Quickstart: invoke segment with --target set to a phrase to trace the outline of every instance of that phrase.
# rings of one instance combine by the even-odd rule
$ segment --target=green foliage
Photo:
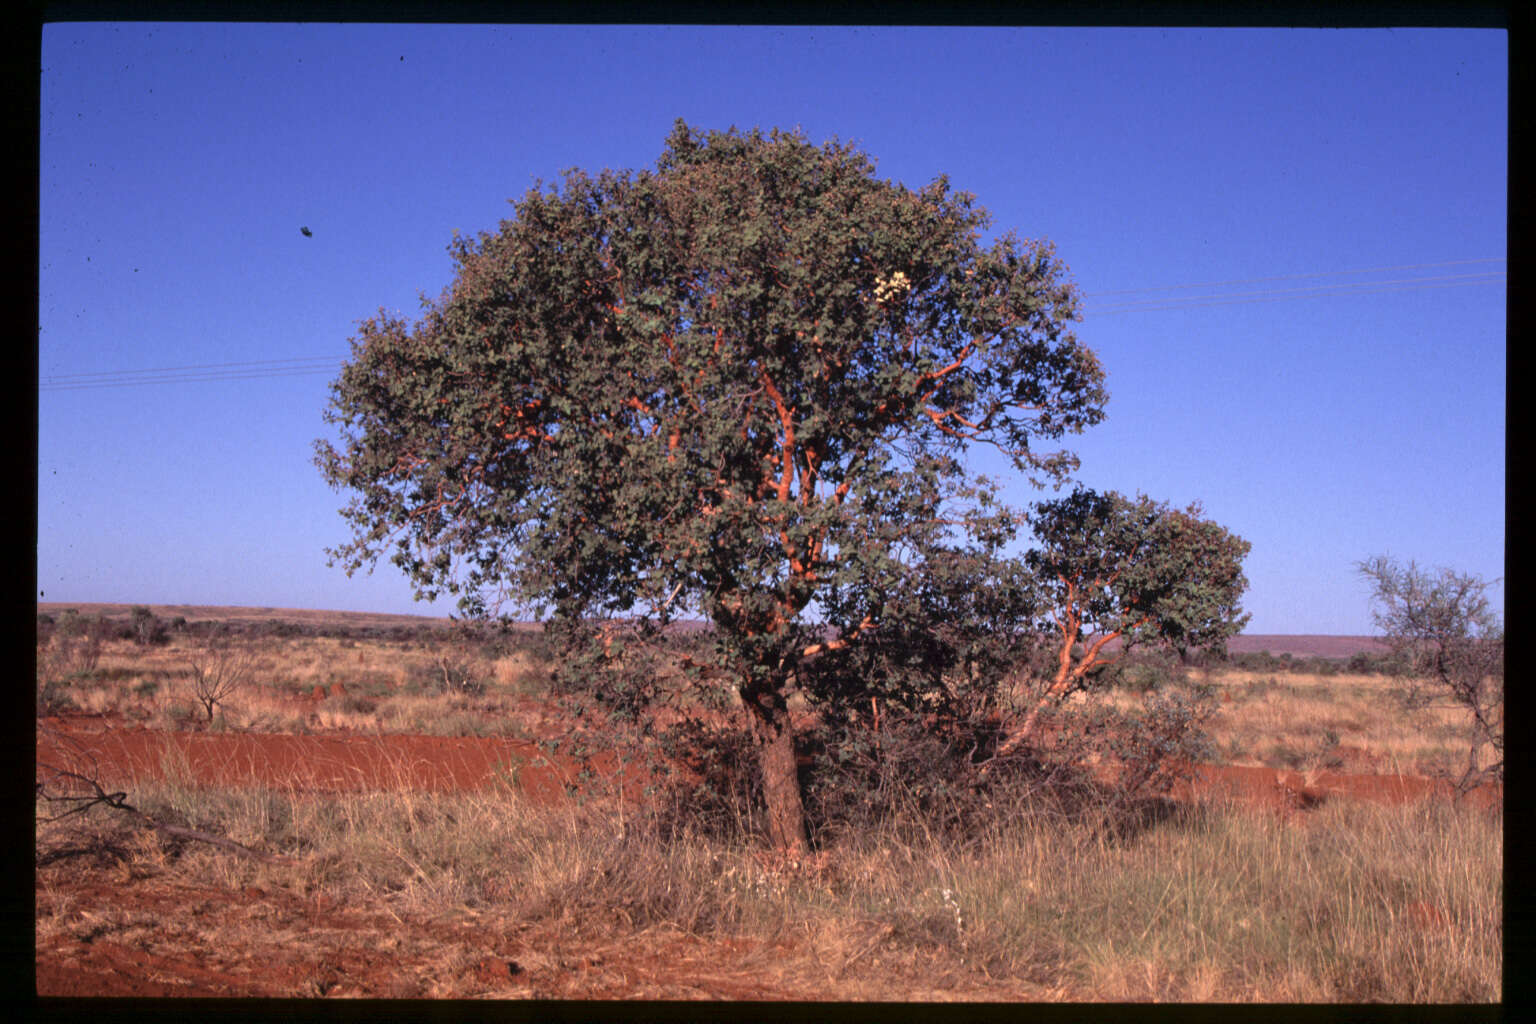
[[[1006,756],[996,754],[1002,734],[998,721],[987,714],[948,718],[894,707],[874,722],[858,718],[822,722],[810,739],[805,775],[808,813],[814,834],[823,842],[901,823],[900,827],[962,843],[996,821],[997,809],[1028,795],[1038,815],[1091,823],[1115,836],[1136,830],[1160,811],[1171,786],[1215,753],[1204,729],[1217,706],[1210,691],[1145,693],[1140,707],[1125,712],[1101,703],[1051,717],[1050,740]],[[1092,760],[1117,766],[1113,778],[1095,777],[1085,766]]]
[[[1088,600],[1083,623],[1185,648],[1215,647],[1238,628],[1244,542],[1189,511],[1082,491],[1041,508],[1035,525],[1047,547],[1032,563],[1004,555],[1027,517],[999,503],[995,483],[966,475],[963,458],[975,443],[994,445],[1032,483],[1061,483],[1078,464],[1071,452],[1040,447],[1099,422],[1106,397],[1099,360],[1071,334],[1079,298],[1051,244],[1006,234],[983,247],[989,214],[942,178],[917,190],[875,177],[873,160],[839,141],[816,147],[798,132],[703,132],[678,122],[653,170],[567,173],[560,185],[530,189],[495,233],[453,240],[454,280],[414,323],[383,312],[361,324],[325,414],[340,438],[316,443],[316,463],[329,483],[353,495],[344,511],[354,538],[330,553],[350,573],[388,557],[427,599],[451,592],[472,619],[512,606],[547,620],[546,639],[562,651],[559,693],[626,722],[683,692],[718,693],[722,680],[735,687],[753,722],[774,841],[798,846],[787,696],[795,690],[832,717],[858,716],[870,698],[951,724],[976,720],[1039,658],[1038,631],[1065,602]],[[681,652],[664,627],[689,615],[712,623],[705,646]],[[1059,593],[1056,571],[1097,573],[1114,572],[1102,592]]]
[[[1030,437],[1057,438],[1098,421],[1104,396],[1098,360],[1067,331],[1078,300],[1050,246],[1006,235],[986,249],[976,242],[988,215],[942,179],[918,191],[875,178],[869,158],[838,142],[818,148],[796,133],[701,133],[679,123],[654,171],[567,174],[562,188],[530,190],[498,232],[455,241],[456,281],[415,326],[385,315],[363,323],[327,414],[344,431],[341,448],[320,442],[317,459],[328,480],[359,495],[346,511],[357,537],[334,555],[350,572],[389,552],[425,596],[454,591],[468,611],[485,610],[488,590],[570,615],[670,614],[696,607],[722,627],[722,646],[737,672],[778,666],[811,640],[795,620],[812,601],[835,589],[884,590],[911,571],[893,549],[909,522],[931,519],[959,468],[953,457],[976,439],[1000,444],[1022,472],[1057,480],[1076,463],[1069,454],[1034,452]],[[837,602],[851,631],[881,595]],[[944,534],[931,528],[910,542],[918,561]]]
[[[1133,650],[1093,674],[1092,686],[1118,689],[1136,693],[1147,693],[1164,689],[1177,678],[1177,658],[1163,649]]]
[[[995,780],[980,780],[973,767],[981,751],[995,741],[996,727],[982,718],[939,724],[933,718],[893,705],[875,722],[862,718],[823,722],[810,740],[810,758],[806,770],[807,810],[814,834],[825,843],[900,822],[904,828],[960,839],[988,817]]]
[[[1038,650],[1034,619],[1038,604],[1038,588],[1019,560],[998,555],[995,540],[985,540],[965,548],[938,548],[900,585],[883,594],[878,613],[879,625],[857,643],[830,650],[801,664],[798,675],[803,692],[829,715],[870,720],[874,698],[883,706],[932,715],[949,724],[991,714],[1010,678],[1029,673]]]
[[[1180,511],[1141,495],[1134,501],[1112,491],[1104,493],[1079,488],[1066,498],[1038,504],[1032,523],[1042,546],[1025,557],[1049,595],[1044,606],[1054,622],[1064,621],[1075,627],[1076,642],[1092,635],[1117,635],[1125,647],[1154,641],[1179,650],[1198,648],[1222,650],[1226,640],[1240,632],[1248,617],[1237,604],[1247,585],[1240,566],[1252,545],[1202,517],[1198,503]]]

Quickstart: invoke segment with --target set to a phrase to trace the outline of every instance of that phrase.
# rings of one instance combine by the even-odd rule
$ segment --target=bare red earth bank
[[[49,730],[38,733],[38,760],[60,765],[87,757],[97,764],[103,785],[125,785],[182,772],[205,784],[221,786],[265,786],[300,792],[353,792],[375,790],[445,791],[480,788],[515,775],[520,789],[535,800],[550,800],[563,793],[571,771],[565,773],[534,743],[517,739],[402,735],[192,733],[110,726],[86,719],[48,719]]]
[[[38,734],[38,758],[56,764],[86,756],[97,764],[103,784],[122,785],[184,771],[204,783],[229,786],[260,785],[302,792],[350,792],[374,790],[450,791],[504,784],[515,774],[518,788],[525,796],[542,801],[560,798],[579,769],[529,741],[506,738],[333,734],[303,735],[165,732],[86,718],[54,718]],[[1227,799],[1273,809],[1309,809],[1336,797],[1395,803],[1452,795],[1447,781],[1419,776],[1294,771],[1260,766],[1198,765],[1193,780],[1179,785],[1171,795],[1176,799]],[[1503,799],[1501,787],[1483,787],[1467,797],[1479,806],[1493,806]],[[616,758],[598,756],[595,767],[600,771],[616,770]]]
[[[36,983],[39,996],[365,997],[416,998],[466,994],[511,997],[624,999],[844,999],[823,979],[775,978],[760,967],[772,948],[731,948],[679,933],[649,935],[643,945],[618,937],[575,937],[518,922],[459,919],[411,923],[292,892],[235,891],[153,879],[130,885],[102,871],[71,871],[66,888],[75,905],[206,926],[244,916],[263,923],[253,933],[271,936],[262,949],[183,949],[174,954],[156,951],[148,936],[132,942],[133,929],[111,937],[65,933],[37,946]],[[66,717],[39,722],[37,759],[54,765],[93,763],[101,783],[130,790],[134,782],[176,773],[221,786],[267,786],[312,793],[381,790],[446,791],[507,784],[514,776],[521,792],[535,800],[561,800],[575,770],[526,740],[341,734],[306,735],[167,733],[100,718]],[[1450,795],[1446,782],[1422,777],[1287,771],[1264,767],[1199,766],[1193,780],[1174,791],[1175,799],[1221,798],[1294,817],[1335,798],[1403,802]],[[480,949],[445,966],[427,954],[412,967],[400,950],[377,949],[376,936],[404,934],[430,948]],[[1008,1001],[1038,999],[1039,993],[1002,985],[977,989],[973,978],[965,983],[962,998]],[[898,996],[905,999],[951,999],[962,993],[919,987]],[[1502,802],[1502,789],[1490,787],[1470,794],[1483,807]],[[1422,928],[1444,925],[1438,908],[1424,906]],[[311,937],[301,952],[285,945],[283,934]],[[443,970],[454,972],[454,988],[440,988]]]

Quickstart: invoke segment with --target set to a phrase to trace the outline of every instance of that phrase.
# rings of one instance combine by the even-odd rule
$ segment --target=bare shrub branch
[[[1376,623],[1410,678],[1409,701],[1422,705],[1427,703],[1417,684],[1423,679],[1472,715],[1472,735],[1466,767],[1456,786],[1462,793],[1487,779],[1503,780],[1504,719],[1504,634],[1502,624],[1487,602],[1486,591],[1494,582],[1448,569],[1426,572],[1410,561],[1405,567],[1385,556],[1377,556],[1357,564],[1358,572],[1372,584]],[[1493,762],[1483,764],[1486,749],[1492,749]]]
[[[247,644],[225,641],[214,641],[204,648],[193,653],[189,660],[193,695],[206,711],[207,721],[212,722],[217,706],[226,702],[246,685],[255,666],[256,656],[254,649]]]

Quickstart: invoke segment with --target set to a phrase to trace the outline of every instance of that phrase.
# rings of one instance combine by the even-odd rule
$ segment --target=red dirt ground
[[[71,923],[37,942],[36,981],[39,996],[317,997],[424,998],[471,996],[566,999],[846,999],[828,977],[795,978],[762,968],[776,956],[768,946],[705,944],[691,935],[654,931],[624,937],[569,934],[553,924],[530,925],[473,911],[437,922],[405,921],[295,892],[237,891],[164,878],[152,867],[91,868],[77,860],[38,868],[38,915],[63,900],[76,911]],[[38,764],[91,765],[104,785],[122,787],[172,771],[224,785],[254,784],[313,791],[401,790],[440,791],[503,784],[514,765],[522,792],[540,799],[560,799],[571,771],[530,742],[508,738],[166,733],[107,720],[76,717],[42,721],[37,732]],[[1193,780],[1174,792],[1175,798],[1224,797],[1292,816],[1337,798],[1402,803],[1450,792],[1446,782],[1419,777],[1283,771],[1265,767],[1201,766]],[[890,998],[1028,1001],[1054,997],[977,977],[953,978],[940,972],[933,977],[917,972],[910,986]],[[198,935],[245,919],[261,948],[200,948]],[[1444,925],[1439,909],[1425,905],[1419,912],[1424,929]],[[1471,794],[1484,807],[1502,801],[1502,789],[1490,788]]]
[[[141,779],[165,777],[167,771],[184,771],[207,785],[262,785],[304,792],[348,792],[388,789],[422,791],[442,791],[477,788],[492,784],[515,769],[522,790],[537,799],[552,799],[563,793],[565,779],[534,742],[508,738],[441,737],[408,735],[202,733],[168,732],[77,718],[48,719],[48,730],[39,730],[37,760],[58,765],[86,757],[97,763],[104,785],[125,785]]]
[[[540,801],[559,798],[576,769],[528,741],[508,738],[438,737],[409,735],[201,733],[166,732],[88,718],[52,718],[38,734],[38,760],[56,764],[86,757],[98,764],[102,784],[123,785],[184,769],[201,781],[222,785],[265,785],[300,791],[345,792],[383,789],[437,791],[480,788],[504,782],[515,769],[520,791]],[[1174,799],[1226,798],[1273,809],[1308,809],[1338,797],[1397,804],[1452,793],[1448,782],[1421,776],[1292,771],[1261,766],[1199,765],[1193,781],[1174,788]],[[1503,798],[1500,787],[1486,787],[1468,795],[1478,806],[1493,806]],[[612,771],[614,765],[599,758],[595,767]]]

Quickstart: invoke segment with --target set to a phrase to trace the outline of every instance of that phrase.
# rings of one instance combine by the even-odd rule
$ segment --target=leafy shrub
[[[166,625],[145,606],[134,606],[131,611],[129,626],[129,638],[140,646],[159,645],[169,642]]]
[[[872,717],[823,726],[812,735],[805,781],[807,812],[815,833],[823,835],[892,826],[966,841],[1026,805],[1034,813],[1090,823],[1113,834],[1124,834],[1160,807],[1173,784],[1215,753],[1204,727],[1218,707],[1213,692],[1205,688],[1194,693],[1145,691],[1140,709],[1124,712],[1091,697],[1086,708],[1059,711],[1043,720],[1038,741],[1005,757],[994,756],[1000,733],[995,717],[973,711],[949,717],[897,709],[881,714],[877,729]],[[1111,775],[1094,774],[1088,767],[1096,762],[1116,767]]]
[[[936,834],[961,835],[976,828],[986,816],[997,780],[980,774],[979,764],[997,743],[997,726],[977,715],[945,722],[895,705],[881,714],[877,726],[873,714],[822,725],[805,739],[808,756],[801,770],[808,822],[813,836],[826,839],[837,834],[887,828],[925,830]]]
[[[370,697],[349,695],[343,700],[342,709],[348,712],[362,714],[371,714],[377,710],[378,702]]]
[[[1409,678],[1410,695],[1414,694],[1421,680],[1471,713],[1474,736],[1467,750],[1466,766],[1456,786],[1463,791],[1488,778],[1503,779],[1504,717],[1504,626],[1496,611],[1489,606],[1486,592],[1495,582],[1449,569],[1425,572],[1411,562],[1404,566],[1382,555],[1357,564],[1358,571],[1372,584],[1375,621]]]
[[[1175,668],[1171,658],[1131,655],[1108,665],[1098,673],[1094,685],[1138,693],[1146,693],[1161,689],[1173,682],[1175,675]]]
[[[37,715],[43,716],[60,714],[67,711],[75,710],[78,706],[70,693],[67,683],[53,679],[44,680],[40,678],[37,685]]]
[[[466,696],[483,696],[487,690],[488,667],[484,662],[461,651],[450,649],[440,652],[431,663],[412,665],[403,690],[408,694],[452,694]]]
[[[1205,726],[1218,709],[1214,693],[1208,688],[1202,688],[1192,693],[1147,693],[1140,711],[1128,715],[1120,714],[1104,731],[1106,752],[1124,768],[1117,780],[1117,798],[1124,802],[1166,794],[1174,783],[1187,775],[1193,764],[1211,759],[1216,752],[1205,732]]]
[[[655,766],[665,775],[656,823],[663,836],[702,835],[729,841],[740,841],[757,835],[762,812],[763,798],[755,748],[745,729],[707,723],[691,717],[661,732],[658,748],[665,755]]]
[[[63,682],[89,675],[97,669],[105,640],[111,636],[111,624],[100,618],[83,618],[71,609],[66,611],[51,631],[38,653],[37,676],[40,683]]]

